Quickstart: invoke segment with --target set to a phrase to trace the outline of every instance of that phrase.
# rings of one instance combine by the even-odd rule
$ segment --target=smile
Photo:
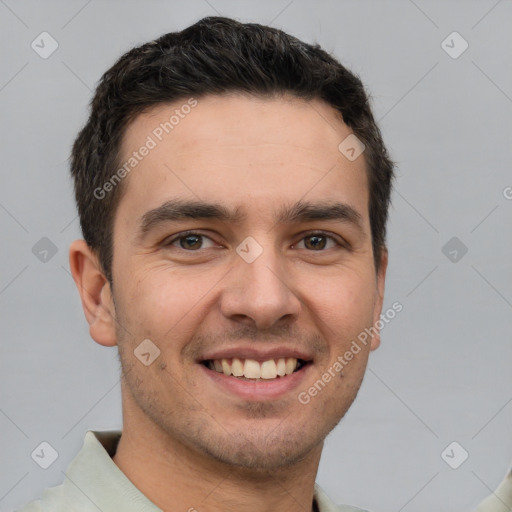
[[[249,358],[245,359],[235,357],[229,359],[225,358],[205,361],[202,363],[208,368],[222,374],[239,378],[243,380],[247,379],[252,380],[270,380],[284,377],[298,371],[308,363],[303,360],[292,357],[272,359],[261,361]]]

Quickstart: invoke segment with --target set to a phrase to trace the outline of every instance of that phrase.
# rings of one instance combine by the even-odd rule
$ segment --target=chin
[[[321,449],[324,439],[328,433],[339,422],[333,419],[327,424],[317,424],[310,420],[292,422],[286,419],[277,422],[273,421],[264,426],[265,421],[254,421],[250,426],[245,423],[216,428],[211,424],[206,428],[195,432],[193,444],[196,450],[216,461],[239,470],[246,470],[252,474],[267,474],[291,467],[310,457],[320,456]]]
[[[274,440],[264,443],[255,443],[241,433],[238,440],[231,437],[229,442],[229,446],[223,450],[219,443],[216,445],[215,450],[206,449],[205,451],[208,455],[216,460],[229,466],[238,468],[252,474],[259,473],[263,475],[293,466],[305,459],[320,442],[312,443],[305,446],[303,439],[298,439],[295,443],[288,439],[286,442]]]

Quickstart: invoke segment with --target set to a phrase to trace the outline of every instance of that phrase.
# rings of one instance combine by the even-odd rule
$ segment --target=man
[[[103,77],[92,100],[90,118],[74,143],[71,166],[84,240],[75,241],[70,247],[70,267],[79,291],[92,338],[101,345],[118,347],[122,370],[123,432],[87,432],[82,450],[69,467],[63,485],[45,491],[42,500],[25,507],[24,511],[272,511],[355,511],[351,506],[336,507],[315,483],[324,439],[349,409],[361,384],[370,351],[378,347],[387,260],[385,233],[393,170],[360,80],[320,49],[272,28],[217,17],[204,19],[181,32],[168,34],[128,52]]]

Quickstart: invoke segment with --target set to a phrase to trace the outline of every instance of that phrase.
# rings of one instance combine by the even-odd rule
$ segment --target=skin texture
[[[338,146],[351,132],[334,109],[320,100],[306,101],[290,97],[267,99],[234,94],[199,98],[197,106],[172,129],[123,181],[124,190],[114,222],[113,291],[102,274],[96,255],[79,239],[70,248],[70,267],[81,296],[92,339],[104,346],[118,345],[122,366],[123,432],[114,461],[145,495],[163,510],[311,511],[314,484],[324,440],[350,407],[360,387],[370,351],[377,348],[381,340],[377,334],[307,405],[298,402],[297,393],[309,389],[363,331],[380,319],[388,254],[384,249],[380,273],[374,267],[368,211],[368,188],[364,155],[351,162],[339,152]],[[268,351],[270,347],[297,348],[311,356],[312,362],[299,386],[276,398],[242,399],[211,380],[199,360],[213,351],[245,346]],[[188,219],[158,223],[141,236],[140,223],[145,213],[172,199],[203,201],[240,209],[246,216],[242,222]],[[361,215],[361,226],[341,220],[317,220],[294,223],[275,222],[275,213],[298,202],[343,202]],[[159,124],[167,120],[181,104],[157,106],[136,118],[128,128],[122,147],[123,162],[140,147]],[[160,356],[147,367],[133,353],[143,339],[149,339],[160,349]],[[250,235],[264,251],[251,264],[243,260],[235,249]],[[205,237],[189,241],[171,237],[190,229]],[[320,230],[333,237],[315,241],[310,237]]]

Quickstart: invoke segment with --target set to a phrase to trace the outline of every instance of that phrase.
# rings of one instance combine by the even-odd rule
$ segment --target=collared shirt
[[[73,460],[68,467],[65,481],[61,485],[44,490],[41,499],[30,503],[17,512],[21,512],[129,512],[163,512],[140,492],[119,468],[112,459],[122,432],[118,431],[87,431],[83,445],[77,456]],[[347,506],[335,506],[319,486],[315,484],[314,496],[320,512],[365,512],[360,509]]]

